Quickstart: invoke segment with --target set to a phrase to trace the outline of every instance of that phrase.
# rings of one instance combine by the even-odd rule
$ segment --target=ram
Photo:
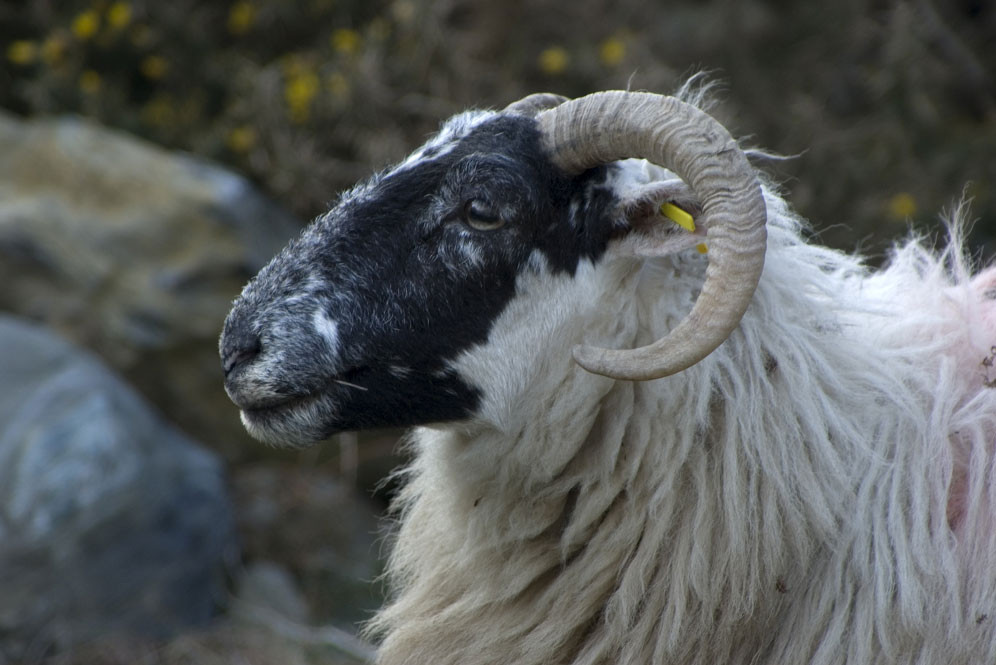
[[[226,322],[220,345],[227,389],[250,433],[263,441],[305,446],[346,429],[409,425],[412,457],[396,507],[400,520],[389,564],[393,597],[372,622],[382,664],[727,663],[996,663],[996,390],[992,390],[996,331],[996,270],[973,274],[962,248],[963,214],[953,213],[948,243],[937,251],[914,239],[896,247],[886,268],[872,270],[858,258],[806,242],[804,226],[722,126],[701,110],[695,93],[679,98],[609,91],[574,100],[535,94],[500,111],[473,111],[456,116],[405,161],[346,193],[245,286]]]

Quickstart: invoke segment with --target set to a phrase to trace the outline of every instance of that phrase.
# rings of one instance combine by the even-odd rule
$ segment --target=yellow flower
[[[292,77],[286,82],[284,90],[285,101],[288,107],[292,121],[298,123],[306,122],[310,114],[311,103],[319,89],[319,78],[312,70],[305,70]]]
[[[234,34],[239,35],[244,34],[250,30],[255,23],[256,15],[256,9],[249,1],[241,1],[235,3],[230,9],[227,23],[229,31]]]
[[[100,27],[100,17],[96,10],[90,9],[77,15],[73,20],[71,25],[71,29],[74,35],[80,40],[85,41],[94,36],[98,31]]]
[[[890,198],[887,204],[888,215],[893,219],[897,221],[903,221],[911,217],[916,213],[917,207],[915,199],[912,195],[906,192],[902,192],[896,194]]]
[[[549,75],[554,75],[559,74],[566,70],[570,59],[568,52],[561,47],[554,46],[546,49],[541,52],[538,58],[538,65],[543,72]]]
[[[602,63],[608,66],[615,66],[621,63],[625,56],[626,50],[625,44],[619,37],[612,37],[602,42],[599,49],[599,56]]]
[[[146,78],[154,80],[160,79],[165,75],[169,68],[169,63],[164,57],[155,55],[149,55],[142,59],[140,63],[140,71]]]
[[[122,1],[118,1],[113,3],[108,9],[107,14],[107,20],[108,24],[112,29],[117,30],[123,29],[130,23],[132,15],[132,9],[130,3]]]
[[[92,69],[84,70],[79,78],[79,87],[84,93],[89,95],[96,94],[101,87],[102,81],[100,74]]]
[[[63,59],[67,46],[65,37],[61,34],[53,34],[46,38],[42,44],[41,49],[41,59],[48,65],[55,65]]]
[[[357,31],[350,29],[338,29],[333,32],[330,42],[334,50],[340,53],[348,55],[353,55],[359,50],[361,43],[361,37]]]
[[[257,136],[255,129],[248,125],[241,125],[231,129],[226,136],[226,144],[232,152],[243,153],[247,152],[256,144]]]
[[[28,40],[18,40],[13,42],[8,46],[6,54],[9,61],[18,65],[27,65],[32,63],[37,59],[38,53],[38,46],[34,41]]]

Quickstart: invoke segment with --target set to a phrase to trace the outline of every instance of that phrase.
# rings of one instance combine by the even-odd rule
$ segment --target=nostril
[[[259,337],[250,334],[228,336],[225,340],[222,361],[223,370],[226,377],[238,368],[250,363],[260,354],[262,347]]]

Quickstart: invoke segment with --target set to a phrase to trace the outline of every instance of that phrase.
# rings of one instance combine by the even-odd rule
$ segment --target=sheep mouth
[[[310,394],[264,400],[254,403],[239,405],[241,412],[255,418],[266,419],[303,408],[317,400],[321,393],[315,392]]]
[[[237,405],[245,418],[260,426],[294,417],[309,410],[318,402],[326,398],[333,399],[354,391],[367,391],[367,388],[355,382],[355,377],[364,368],[357,368],[332,377],[312,391],[285,395],[269,395],[255,399],[243,399]]]
[[[291,398],[257,404],[240,406],[240,418],[243,425],[252,437],[279,447],[300,447],[304,442],[294,440],[299,437],[293,435],[296,423],[309,420],[314,405],[321,396],[318,392],[307,396],[296,396]]]
[[[278,448],[299,449],[309,447],[325,437],[314,427],[321,420],[316,417],[317,405],[324,396],[320,391],[310,394],[240,406],[240,418],[248,433],[255,439]]]

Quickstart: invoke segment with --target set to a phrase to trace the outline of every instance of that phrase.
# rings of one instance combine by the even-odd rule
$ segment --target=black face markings
[[[324,437],[345,429],[410,425],[457,420],[471,416],[481,401],[480,388],[447,367],[462,351],[486,342],[494,321],[516,295],[516,280],[521,271],[537,269],[529,258],[538,251],[550,272],[574,274],[581,260],[598,260],[617,229],[608,215],[616,202],[603,167],[572,178],[554,167],[543,152],[535,121],[523,116],[498,114],[467,126],[465,134],[428,147],[400,167],[380,175],[342,197],[336,207],[318,219],[251,282],[229,316],[256,327],[264,343],[258,362],[279,358],[266,367],[274,392],[321,397],[330,408],[312,410],[323,422],[311,426]],[[330,322],[323,335],[314,320]],[[468,209],[476,216],[477,226],[468,222]]]
[[[378,368],[362,368],[350,377],[354,385],[340,385],[337,391],[338,417],[323,424],[323,439],[343,430],[390,427],[402,427],[433,422],[444,422],[461,420],[472,414],[480,402],[480,391],[468,385],[452,371],[443,371],[438,374],[414,371],[406,377],[400,378]]]

